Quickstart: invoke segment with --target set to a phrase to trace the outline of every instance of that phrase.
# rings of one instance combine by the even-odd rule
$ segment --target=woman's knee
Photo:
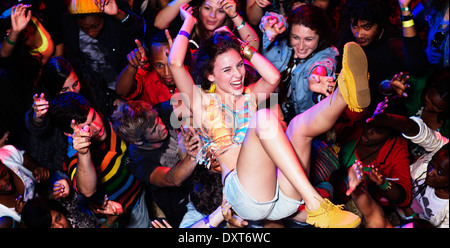
[[[253,117],[250,123],[250,128],[254,128],[259,136],[262,138],[270,138],[278,133],[283,130],[280,123],[278,117],[271,110],[267,109],[261,109],[256,112]]]

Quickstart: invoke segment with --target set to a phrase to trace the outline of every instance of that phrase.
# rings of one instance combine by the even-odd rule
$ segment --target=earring
[[[211,82],[211,85],[209,89],[204,91],[207,93],[214,93],[215,91],[215,83],[213,82]]]

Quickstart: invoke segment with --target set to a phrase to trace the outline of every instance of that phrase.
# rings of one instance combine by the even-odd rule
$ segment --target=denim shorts
[[[231,205],[236,214],[242,218],[248,220],[260,220],[264,219],[273,220],[277,220],[285,218],[295,213],[300,205],[305,203],[303,201],[299,201],[288,197],[281,191],[277,182],[274,199],[266,202],[259,202],[247,193],[239,182],[236,170],[234,170],[226,177],[223,192],[227,200]]]

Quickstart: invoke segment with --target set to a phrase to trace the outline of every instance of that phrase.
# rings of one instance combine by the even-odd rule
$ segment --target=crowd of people
[[[0,93],[0,228],[259,228],[263,227],[328,228],[449,228],[449,0],[136,0],[4,0],[0,7]]]

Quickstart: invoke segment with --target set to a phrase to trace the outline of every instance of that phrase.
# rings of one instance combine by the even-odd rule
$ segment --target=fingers
[[[143,46],[139,40],[137,39],[135,39],[135,43],[139,52],[141,56],[141,63],[145,58],[146,60],[146,55],[145,50]]]
[[[155,219],[151,223],[153,227],[158,228],[172,228],[172,226],[164,219],[162,219],[163,224],[159,221]]]
[[[168,29],[165,29],[165,34],[168,41],[169,47],[170,49],[172,46],[173,42],[173,38],[172,38]]]

